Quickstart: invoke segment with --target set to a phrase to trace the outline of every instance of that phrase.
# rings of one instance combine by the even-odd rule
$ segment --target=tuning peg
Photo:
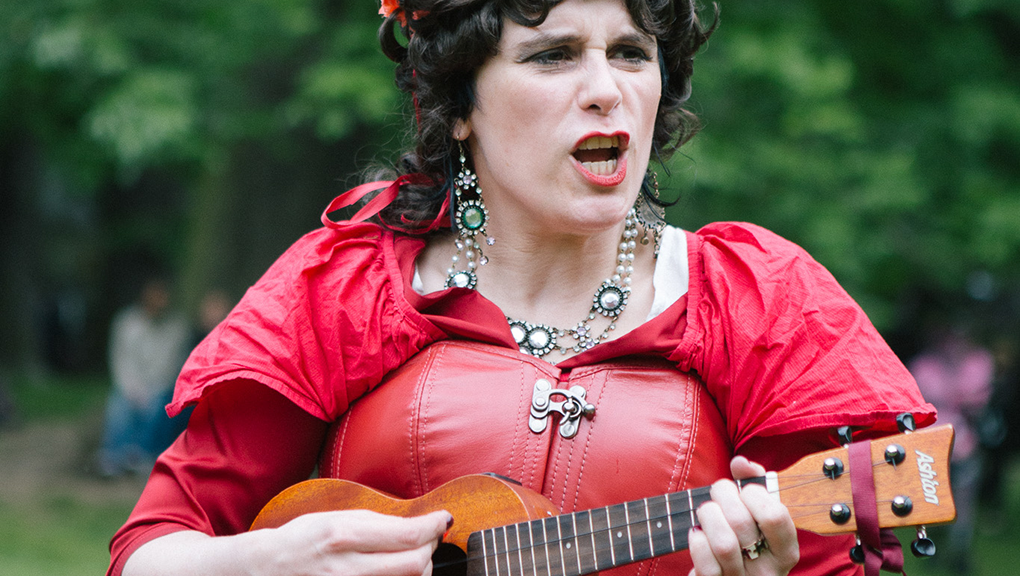
[[[913,415],[910,413],[902,413],[896,417],[896,420],[898,428],[901,433],[910,433],[916,430],[916,424]]]
[[[911,550],[914,556],[920,558],[929,558],[934,556],[936,552],[936,547],[933,541],[927,537],[925,526],[919,526],[917,532],[917,538],[911,543]]]
[[[852,428],[849,426],[842,426],[836,429],[836,435],[839,442],[841,446],[846,446],[852,443]]]
[[[849,556],[852,562],[856,564],[861,565],[865,563],[865,556],[862,544],[859,537],[856,540],[856,545],[851,548],[849,552]]]

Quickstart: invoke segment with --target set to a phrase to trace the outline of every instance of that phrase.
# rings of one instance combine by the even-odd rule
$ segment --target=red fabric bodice
[[[548,363],[492,345],[463,341],[444,341],[432,345],[389,376],[379,387],[358,401],[331,428],[320,464],[320,475],[356,481],[402,498],[418,497],[455,478],[466,474],[492,472],[508,477],[549,498],[562,512],[573,512],[706,485],[727,476],[732,453],[720,413],[699,380],[661,359],[630,357],[563,372]],[[583,386],[587,402],[596,407],[592,418],[582,418],[576,436],[566,439],[559,434],[560,416],[549,414],[545,431],[536,434],[528,426],[535,383],[542,378],[560,390]],[[674,575],[688,572],[691,567],[687,551],[606,572],[610,574],[646,574],[658,569]]]

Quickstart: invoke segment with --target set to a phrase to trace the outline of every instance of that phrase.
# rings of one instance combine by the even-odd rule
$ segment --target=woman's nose
[[[582,88],[579,95],[581,107],[604,115],[609,113],[619,105],[622,100],[622,93],[614,74],[614,70],[604,52],[599,51],[585,58],[585,63],[581,70],[581,84]]]

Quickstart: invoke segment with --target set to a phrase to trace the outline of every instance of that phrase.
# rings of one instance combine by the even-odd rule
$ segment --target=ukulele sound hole
[[[463,550],[452,544],[441,542],[432,556],[433,566],[433,574],[437,576],[466,576],[467,568],[466,555]]]

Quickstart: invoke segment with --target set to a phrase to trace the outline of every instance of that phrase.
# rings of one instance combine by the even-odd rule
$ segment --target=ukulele
[[[268,503],[253,522],[252,529],[277,527],[302,514],[343,509],[366,509],[387,514],[408,517],[446,509],[456,520],[433,557],[434,574],[579,576],[686,549],[688,528],[697,525],[696,508],[710,499],[709,486],[563,515],[545,497],[508,479],[480,473],[455,479],[418,498],[402,500],[353,482],[336,479],[311,479],[286,489]],[[806,456],[787,469],[738,482],[739,486],[760,483],[785,503],[797,528],[823,534],[849,533],[857,530],[852,478],[873,478],[875,505],[879,527],[890,528],[952,522],[956,509],[950,492],[949,463],[954,433],[951,425],[945,425],[870,441],[871,470],[852,471],[848,447],[838,448]]]

